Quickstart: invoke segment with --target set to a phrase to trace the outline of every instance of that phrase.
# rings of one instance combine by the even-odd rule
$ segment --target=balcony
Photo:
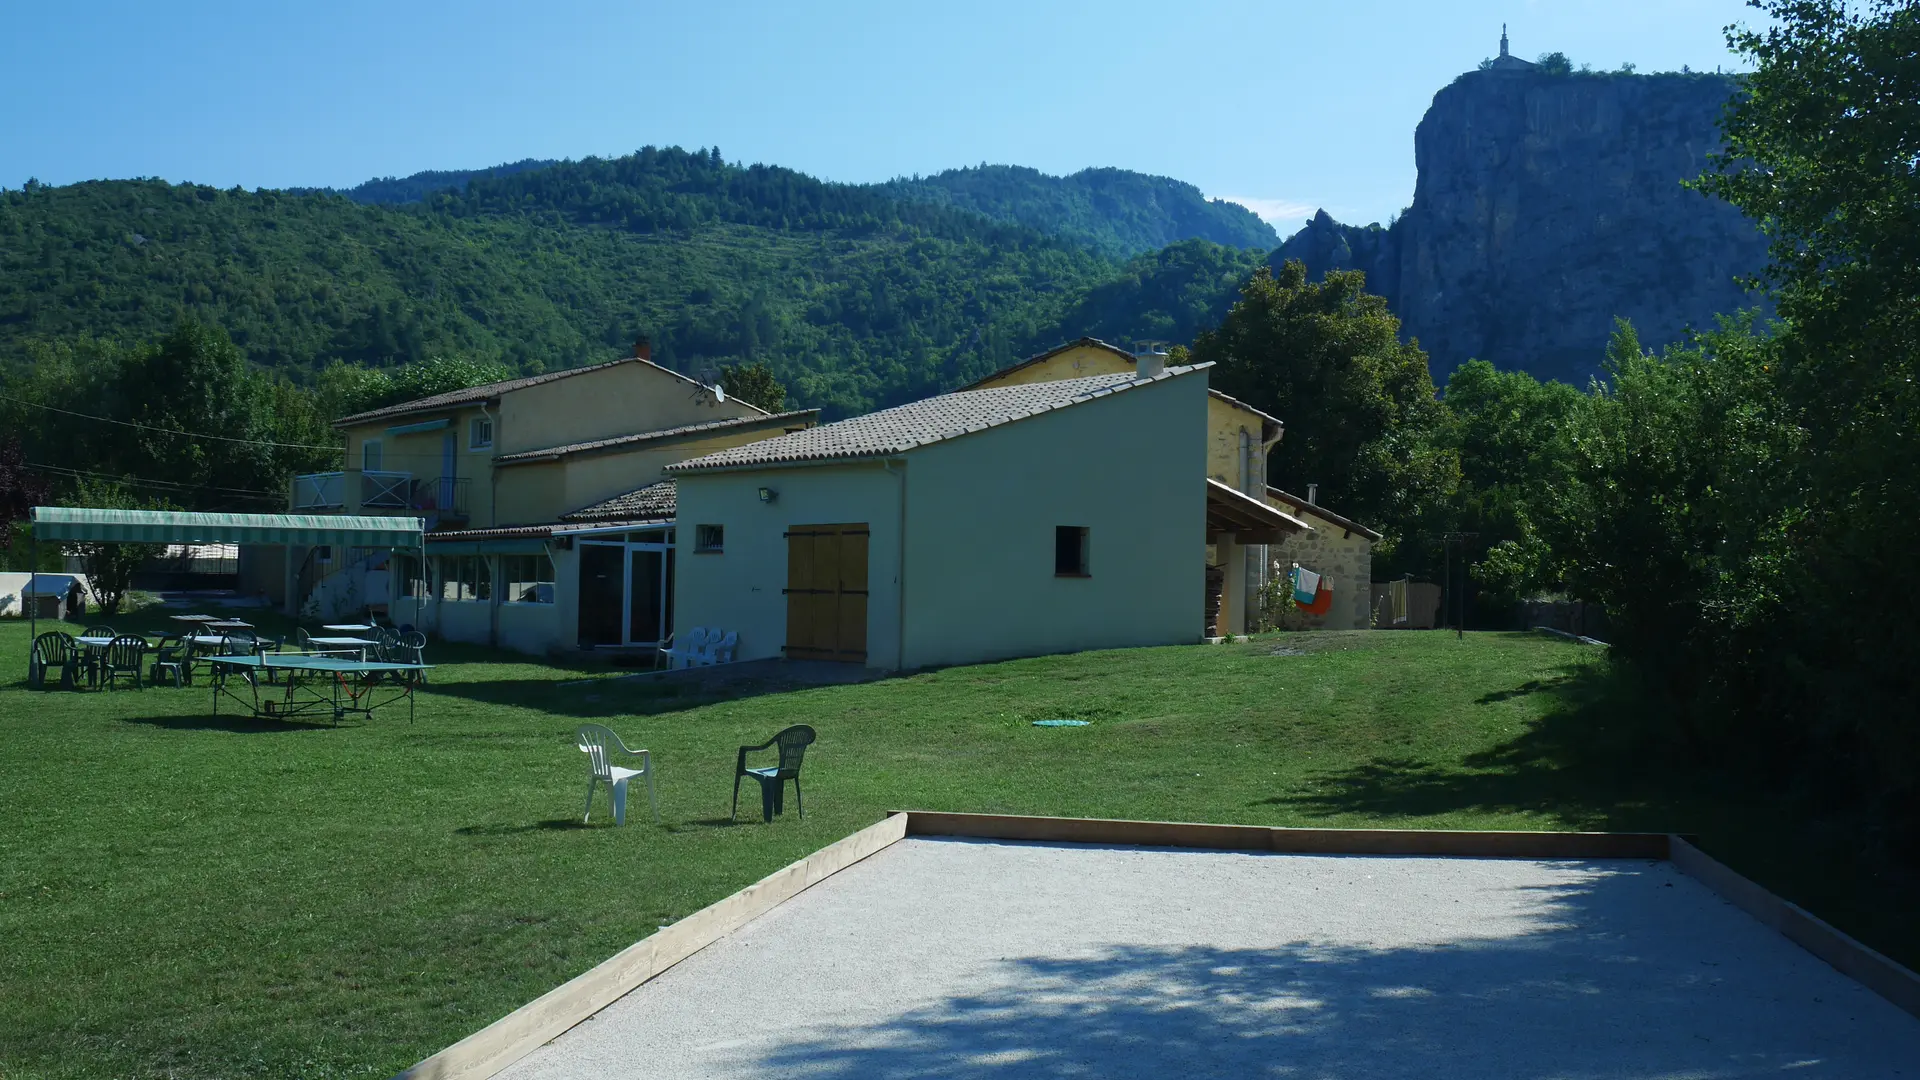
[[[464,521],[468,519],[468,495],[469,477],[440,477],[414,481],[409,507],[432,519]]]
[[[348,470],[294,476],[292,485],[291,509],[298,512],[414,511],[434,521],[467,520],[469,477],[414,478],[411,473],[367,470]]]
[[[297,475],[293,482],[292,509],[299,511],[335,511],[361,508],[405,509],[409,507],[413,483],[410,473],[398,472],[351,470]],[[346,496],[357,488],[357,499],[350,505]]]

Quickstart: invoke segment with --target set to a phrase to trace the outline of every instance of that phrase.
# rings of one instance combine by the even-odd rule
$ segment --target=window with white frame
[[[502,599],[503,603],[533,603],[550,604],[554,602],[554,567],[549,555],[541,553],[529,555],[506,555],[501,558],[504,593]]]
[[[698,524],[696,528],[696,553],[721,553],[724,549],[724,526],[717,524]]]
[[[493,422],[490,418],[482,417],[475,417],[470,422],[470,428],[469,449],[481,449],[491,447],[494,439]]]
[[[383,454],[383,448],[380,440],[369,439],[364,441],[362,445],[362,471],[378,471],[382,470]]]
[[[491,568],[487,557],[477,555],[439,556],[441,578],[440,597],[443,601],[484,601],[491,599]]]
[[[414,556],[406,555],[398,555],[397,562],[403,585],[403,596],[416,601],[424,601],[428,595],[428,586],[422,560]]]

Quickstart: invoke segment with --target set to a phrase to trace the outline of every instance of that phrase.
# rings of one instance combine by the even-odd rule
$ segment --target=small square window
[[[493,443],[493,424],[490,418],[478,417],[471,420],[470,425],[470,449],[481,449],[491,447]]]
[[[1089,528],[1073,526],[1056,526],[1055,576],[1090,577],[1088,547]]]
[[[696,553],[722,553],[724,546],[724,526],[715,524],[701,524],[696,526]]]

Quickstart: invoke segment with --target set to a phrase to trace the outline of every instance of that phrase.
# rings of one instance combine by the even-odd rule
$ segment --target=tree
[[[1920,411],[1920,169],[1916,168],[1915,103],[1920,97],[1920,6],[1893,0],[1762,0],[1753,4],[1769,17],[1766,29],[1732,28],[1728,43],[1755,63],[1723,124],[1727,147],[1697,186],[1732,202],[1760,223],[1772,246],[1763,281],[1775,289],[1784,326],[1767,383],[1801,438],[1792,455],[1768,464],[1767,474],[1782,478],[1775,503],[1749,526],[1761,536],[1786,521],[1774,617],[1720,665],[1750,723],[1762,723],[1802,770],[1812,761],[1843,790],[1868,800],[1889,836],[1920,860],[1920,723],[1911,704],[1920,690],[1920,644],[1906,612],[1886,600],[1920,590],[1920,568],[1912,557],[1912,528],[1920,513],[1920,443],[1913,438],[1913,419]]]
[[[130,590],[132,577],[144,564],[164,553],[166,545],[138,543],[103,543],[89,542],[75,545],[80,552],[83,566],[102,614],[110,616],[117,613]],[[125,483],[115,481],[81,480],[75,487],[71,500],[72,505],[103,509],[133,509],[154,510],[171,508],[166,502],[157,499],[136,497]]]
[[[1331,270],[1321,283],[1309,283],[1303,263],[1289,259],[1276,277],[1267,267],[1258,268],[1218,328],[1198,334],[1190,358],[1217,363],[1212,385],[1284,420],[1285,436],[1268,457],[1271,481],[1294,488],[1318,483],[1324,503],[1389,534],[1381,554],[1392,555],[1398,540],[1432,531],[1425,527],[1457,480],[1458,457],[1438,440],[1444,415],[1419,344],[1399,341],[1400,325],[1382,298],[1365,293],[1363,272]]]
[[[723,368],[720,375],[721,387],[728,396],[754,405],[772,414],[785,410],[788,393],[786,387],[779,381],[766,363],[758,361],[750,364],[736,365]]]
[[[0,439],[0,552],[10,550],[19,523],[27,519],[30,508],[48,503],[50,495],[48,487],[40,475],[27,467],[18,436],[10,435]]]
[[[1501,372],[1485,361],[1474,360],[1456,369],[1448,379],[1443,400],[1447,409],[1449,441],[1459,455],[1461,478],[1455,500],[1457,530],[1475,536],[1468,549],[1480,553],[1468,572],[1484,591],[1486,602],[1502,607],[1559,585],[1548,544],[1539,527],[1569,478],[1571,425],[1584,404],[1581,392],[1558,381],[1541,382],[1524,372]]]
[[[1539,55],[1536,62],[1539,70],[1542,74],[1553,76],[1565,76],[1572,74],[1572,65],[1570,59],[1561,51],[1551,51]]]

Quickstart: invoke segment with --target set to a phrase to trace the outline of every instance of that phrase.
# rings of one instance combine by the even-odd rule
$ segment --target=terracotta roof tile
[[[777,414],[732,418],[611,438],[518,452],[494,458],[495,464],[511,464],[552,459],[592,451],[624,448],[695,435],[717,430],[758,425],[776,426],[783,422],[804,420],[810,423],[818,416],[818,410],[796,410]]]
[[[1131,372],[955,392],[668,465],[667,472],[677,473],[887,456],[1141,386],[1174,378],[1211,366],[1206,364],[1172,367],[1145,381]]]
[[[677,490],[675,481],[670,479],[651,484],[630,492],[560,515],[561,521],[576,522],[611,520],[640,520],[661,521],[670,520],[675,516],[677,503]]]
[[[400,403],[340,418],[332,425],[337,428],[400,416],[487,401],[506,393],[566,378],[603,370],[624,364],[640,363],[655,368],[691,385],[704,385],[684,375],[639,357],[625,357],[609,362],[484,384]]]

